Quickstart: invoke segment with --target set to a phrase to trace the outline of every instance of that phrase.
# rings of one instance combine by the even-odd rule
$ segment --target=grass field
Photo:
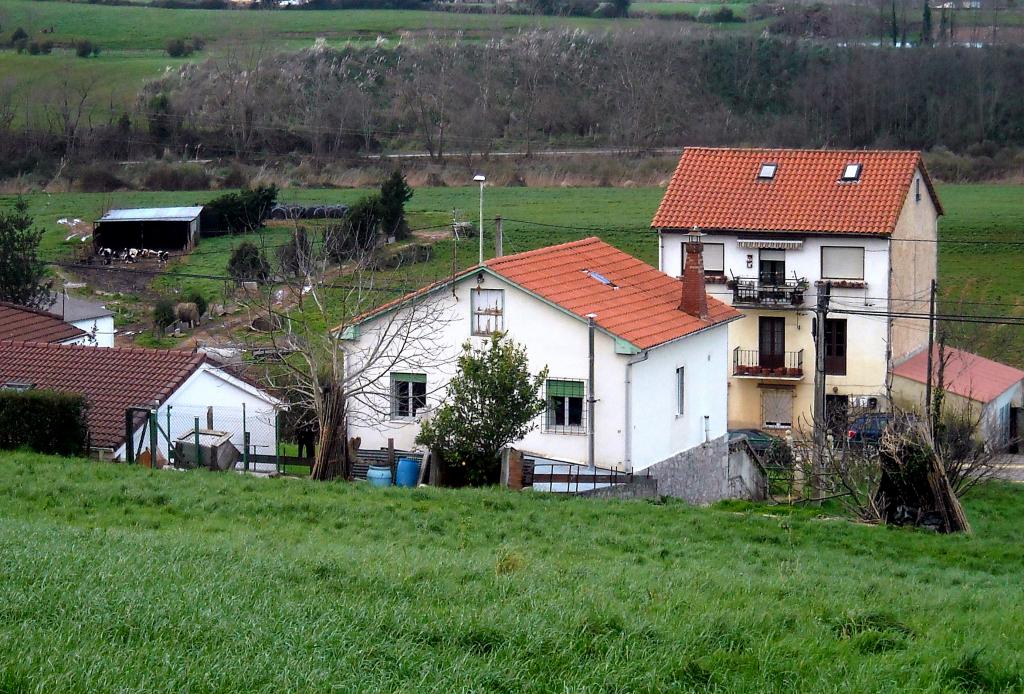
[[[1019,691],[1024,685],[1024,604],[1020,600],[1022,489],[1002,484],[982,488],[966,504],[977,535],[959,538],[857,525],[807,511],[737,504],[704,510],[671,503],[586,501],[489,490],[382,490],[359,484],[260,479],[200,472],[182,474],[4,453],[0,459],[0,585],[0,691],[643,691],[858,692]]]

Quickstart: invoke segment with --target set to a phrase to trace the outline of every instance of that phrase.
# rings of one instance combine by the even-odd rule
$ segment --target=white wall
[[[995,447],[1004,446],[1007,442],[1009,422],[1007,416],[1013,414],[1007,411],[1007,407],[1019,407],[1022,403],[1022,384],[1018,383],[984,406],[979,427],[981,436],[986,442]]]
[[[632,368],[631,429],[630,445],[633,470],[640,470],[705,442],[704,416],[708,414],[709,440],[723,436],[727,430],[728,326],[720,326],[649,350],[646,360],[635,363]],[[677,415],[676,370],[679,366],[684,368],[684,413]]]
[[[115,332],[113,316],[103,316],[103,317],[84,319],[76,321],[68,321],[73,325],[89,334],[68,343],[70,344],[79,344],[103,347],[113,347]]]

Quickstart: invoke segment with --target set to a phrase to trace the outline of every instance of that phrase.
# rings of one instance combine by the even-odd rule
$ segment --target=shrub
[[[188,190],[201,190],[209,187],[209,177],[203,168],[194,164],[175,165],[159,163],[147,171],[143,180],[143,187],[150,190],[169,190],[173,191]]]
[[[200,317],[206,314],[208,307],[208,303],[204,295],[198,290],[193,289],[185,294],[182,301],[187,302],[195,303]]]
[[[228,274],[238,282],[249,281],[266,282],[270,276],[270,266],[262,252],[254,243],[246,241],[239,245],[232,253],[227,268]]]
[[[155,304],[152,311],[152,317],[155,330],[162,334],[166,328],[175,322],[176,318],[174,307],[174,303],[168,298],[159,298]]]
[[[40,54],[41,50],[41,45],[37,42],[33,41],[28,44],[28,51],[30,55],[36,55]]]
[[[325,230],[324,242],[326,251],[331,259],[339,263],[367,257],[376,247],[384,212],[380,194],[374,194],[365,197],[352,205],[346,218],[339,224],[329,226]]]
[[[76,42],[75,47],[76,55],[81,58],[86,58],[99,52],[98,47],[88,40],[81,40]]]
[[[166,51],[169,56],[175,58],[187,56],[192,52],[191,46],[180,39],[170,39],[166,45]]]
[[[225,229],[233,233],[249,232],[261,227],[276,199],[278,193],[276,186],[270,185],[224,194],[206,204],[204,211],[211,228]]]
[[[295,231],[288,243],[277,248],[276,252],[279,268],[284,275],[304,275],[309,268],[313,249],[312,241],[305,228],[300,226]]]
[[[19,41],[23,41],[28,39],[28,33],[21,27],[17,27],[11,36],[10,41],[11,45],[16,45]]]
[[[81,168],[75,177],[75,187],[82,192],[107,192],[130,187],[125,182],[112,172],[108,166],[96,164]]]
[[[24,446],[39,453],[69,456],[85,454],[88,446],[87,402],[83,395],[49,390],[30,390],[22,392],[11,390],[0,391],[0,449],[10,449]]]
[[[381,225],[384,232],[398,239],[403,239],[409,237],[409,228],[405,218],[405,203],[409,201],[414,194],[400,170],[395,170],[382,184],[380,188]]]

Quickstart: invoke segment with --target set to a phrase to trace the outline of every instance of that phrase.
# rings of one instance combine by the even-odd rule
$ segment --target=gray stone
[[[764,499],[766,480],[764,473],[746,445],[730,445],[724,436],[675,455],[642,471],[657,480],[658,494],[680,498],[694,504],[708,504],[725,499]]]

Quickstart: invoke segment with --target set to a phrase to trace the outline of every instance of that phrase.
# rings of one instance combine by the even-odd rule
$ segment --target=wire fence
[[[177,404],[162,407],[146,417],[142,417],[142,426],[137,426],[133,439],[133,450],[129,452],[129,459],[138,459],[142,452],[156,449],[158,458],[175,467],[202,467],[243,470],[268,473],[280,471],[281,436],[278,413],[271,407],[263,409],[238,407]]]

